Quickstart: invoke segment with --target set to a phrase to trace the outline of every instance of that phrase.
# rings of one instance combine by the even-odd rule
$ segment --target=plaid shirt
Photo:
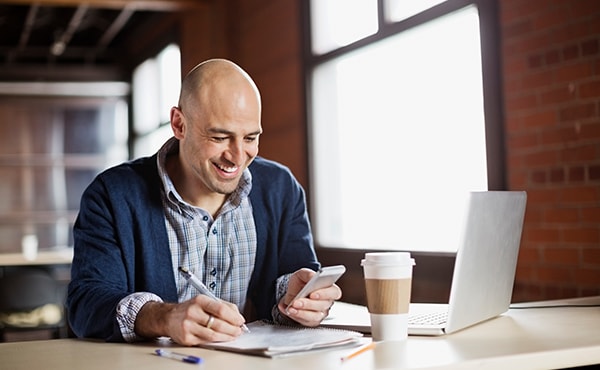
[[[165,169],[166,156],[178,150],[177,139],[171,138],[158,152],[158,167],[164,190],[162,198],[166,224],[179,302],[187,300],[199,294],[178,272],[178,266],[185,267],[194,272],[217,297],[236,304],[242,313],[244,309],[248,285],[254,266],[257,240],[251,204],[248,198],[251,188],[251,175],[249,169],[245,170],[238,187],[228,198],[214,220],[210,214],[203,209],[187,204],[177,192]],[[162,302],[161,298],[152,293],[138,292],[125,297],[117,306],[117,319],[123,336],[126,341],[133,341],[139,339],[134,331],[135,318],[143,305],[150,301]]]

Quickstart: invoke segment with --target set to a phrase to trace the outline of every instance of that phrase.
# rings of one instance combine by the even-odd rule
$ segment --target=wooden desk
[[[278,370],[287,369],[333,369],[356,370],[381,369],[524,369],[563,368],[600,363],[600,307],[562,307],[558,308],[541,308],[513,309],[500,317],[445,337],[410,337],[404,342],[382,342],[373,350],[360,355],[344,363],[339,358],[350,353],[355,349],[340,349],[306,353],[286,358],[271,359],[189,347],[172,346],[175,351],[202,357],[204,361],[203,370],[242,369]],[[152,351],[162,345],[155,343],[129,344],[119,344],[70,339],[9,343],[0,344],[0,368],[13,370],[26,369],[84,369],[88,370],[103,369],[194,369],[194,365],[155,356]],[[600,304],[600,296],[590,298],[550,302],[554,304]]]

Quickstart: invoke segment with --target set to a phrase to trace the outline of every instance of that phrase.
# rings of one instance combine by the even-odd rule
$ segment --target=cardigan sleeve
[[[135,292],[147,292],[155,294],[166,302],[177,302],[177,296],[166,229],[161,204],[156,166],[149,160],[125,164],[108,170],[98,176],[88,187],[82,197],[80,209],[74,228],[74,255],[67,298],[67,313],[72,330],[77,336],[102,339],[109,341],[123,341],[116,315],[117,304],[125,297]]]
[[[88,337],[97,338],[113,341],[121,341],[120,332],[114,313],[118,302],[127,295],[126,265],[122,262],[124,258],[123,250],[118,247],[119,243],[114,226],[114,219],[110,213],[106,203],[107,199],[104,194],[106,190],[102,181],[96,179],[84,193],[82,197],[79,214],[74,226],[74,256],[71,269],[71,280],[68,287],[67,304],[67,311],[70,325],[74,333],[79,337]]]

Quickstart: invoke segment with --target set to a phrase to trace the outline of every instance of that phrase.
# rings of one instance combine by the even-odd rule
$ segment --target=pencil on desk
[[[375,342],[372,342],[365,346],[364,346],[356,351],[347,356],[345,356],[341,358],[342,362],[349,360],[367,351],[375,348],[376,344]]]

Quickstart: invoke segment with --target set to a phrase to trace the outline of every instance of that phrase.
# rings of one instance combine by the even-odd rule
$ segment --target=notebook
[[[316,328],[284,326],[264,321],[255,321],[248,324],[249,331],[232,341],[226,342],[216,342],[200,344],[200,347],[266,357],[283,357],[302,353],[309,351],[360,345],[363,334],[355,331],[316,327]]]
[[[457,251],[448,304],[418,303],[411,303],[409,311],[409,335],[442,335],[452,333],[495,317],[507,311],[510,305],[526,205],[527,193],[519,191],[487,191],[469,193],[461,240]],[[366,333],[370,333],[370,322],[368,313],[365,307],[351,305],[344,308],[352,312],[350,317],[335,316],[337,311],[333,310],[331,320],[324,321],[324,326],[349,328]],[[425,315],[438,320],[433,322],[424,320]]]

